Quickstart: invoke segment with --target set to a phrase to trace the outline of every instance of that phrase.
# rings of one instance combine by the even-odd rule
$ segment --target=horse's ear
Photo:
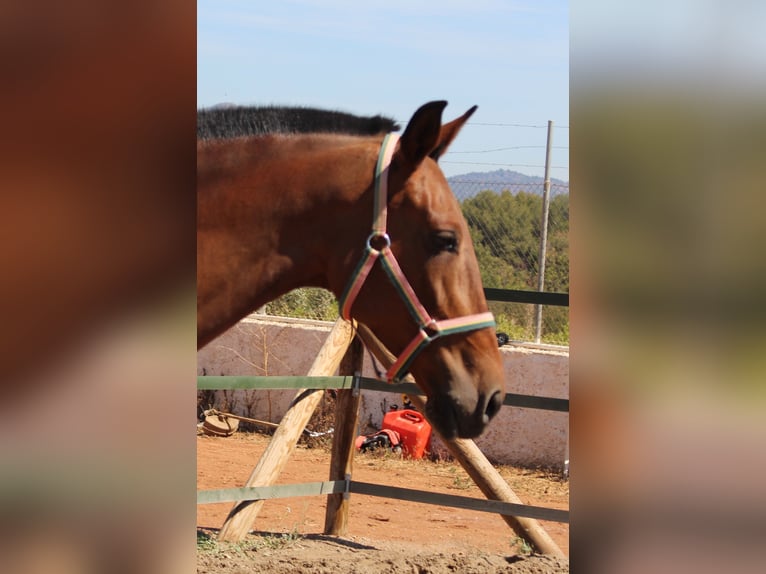
[[[414,171],[417,167],[438,145],[442,128],[441,123],[441,113],[447,105],[447,101],[434,101],[423,105],[413,115],[400,139],[399,146],[396,156],[408,169]]]
[[[462,127],[476,110],[479,107],[475,105],[464,114],[458,118],[442,126],[440,132],[437,145],[432,150],[428,155],[437,162],[439,157],[443,154],[455,138]]]

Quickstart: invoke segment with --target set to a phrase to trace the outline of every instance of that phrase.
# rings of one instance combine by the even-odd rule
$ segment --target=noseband
[[[350,320],[352,306],[375,262],[379,260],[391,282],[418,326],[418,332],[387,371],[386,378],[390,383],[401,380],[418,354],[431,343],[441,337],[457,333],[472,331],[496,326],[492,312],[482,313],[444,320],[436,320],[432,318],[421,303],[401,269],[391,249],[391,239],[386,232],[388,181],[389,169],[396,144],[399,138],[396,134],[391,133],[386,135],[381,146],[376,166],[374,184],[374,208],[372,232],[367,239],[365,251],[339,300],[340,314],[345,320]]]

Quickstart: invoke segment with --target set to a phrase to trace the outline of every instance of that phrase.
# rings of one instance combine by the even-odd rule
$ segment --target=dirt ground
[[[348,535],[342,538],[323,536],[326,497],[303,497],[266,501],[250,535],[240,544],[217,542],[215,536],[232,505],[228,503],[197,506],[198,547],[197,572],[206,574],[275,573],[300,572],[322,574],[409,572],[438,574],[459,572],[490,573],[494,572],[545,573],[569,572],[568,560],[536,555],[498,515],[494,514],[353,494],[350,499]],[[380,452],[357,454],[354,461],[353,480],[480,498],[482,494],[459,465],[451,462],[401,459],[396,454]],[[197,485],[200,490],[243,486],[271,437],[261,434],[240,432],[228,437],[199,436],[197,440]],[[569,508],[569,483],[551,473],[503,466],[497,469],[524,503],[562,509]],[[279,480],[280,484],[328,480],[330,453],[327,447],[300,445]],[[569,551],[569,530],[567,524],[541,521],[542,525],[567,556]]]

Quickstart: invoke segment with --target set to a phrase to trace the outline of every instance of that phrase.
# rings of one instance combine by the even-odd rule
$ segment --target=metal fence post
[[[550,158],[552,143],[553,121],[549,120],[548,123],[543,194],[543,203],[541,221],[541,229],[539,258],[538,291],[544,292],[545,267],[547,244],[547,233],[550,202]],[[542,317],[542,305],[535,305],[535,342],[540,343],[541,339]]]

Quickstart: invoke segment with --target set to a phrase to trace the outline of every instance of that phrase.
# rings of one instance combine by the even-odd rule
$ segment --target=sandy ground
[[[348,534],[342,538],[323,536],[326,497],[306,497],[266,501],[250,535],[242,542],[234,544],[215,541],[215,535],[231,507],[230,503],[197,506],[198,546],[198,572],[229,574],[252,572],[360,573],[404,572],[455,573],[525,572],[554,573],[569,571],[567,560],[532,554],[530,549],[499,516],[495,514],[401,501],[355,494],[351,496]],[[454,463],[402,459],[389,453],[357,454],[353,472],[354,480],[481,498],[481,493],[460,466]],[[268,436],[254,433],[237,433],[227,438],[202,436],[197,439],[197,481],[199,490],[243,486],[269,440]],[[498,467],[501,474],[525,503],[556,508],[568,508],[569,484],[553,474],[537,470]],[[330,454],[324,444],[310,448],[301,444],[281,476],[280,483],[296,483],[328,480]],[[541,522],[549,534],[567,556],[569,548],[568,524]]]

